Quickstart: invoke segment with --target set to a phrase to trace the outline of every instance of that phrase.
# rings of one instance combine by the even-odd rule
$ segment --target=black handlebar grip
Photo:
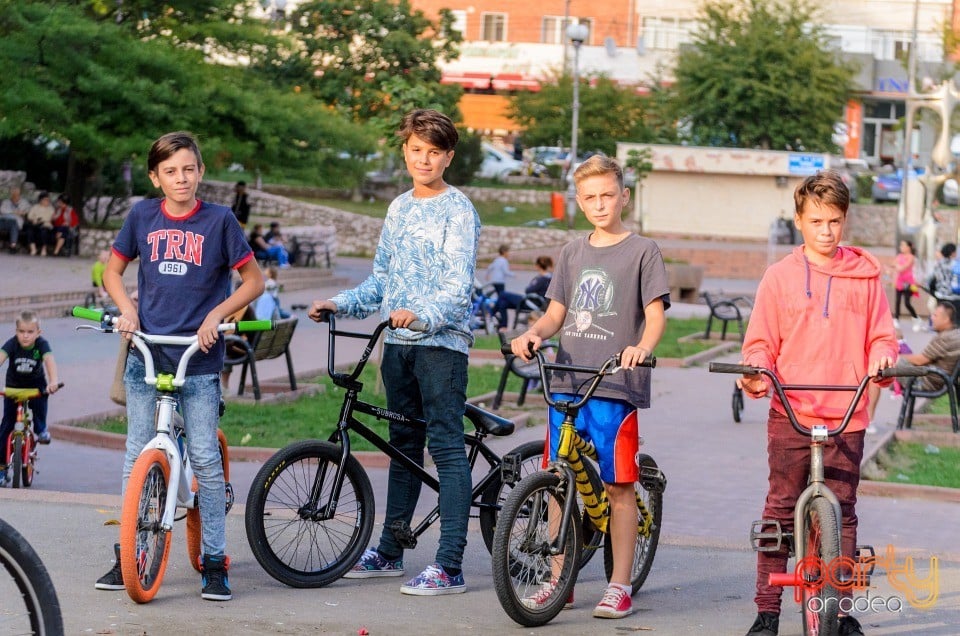
[[[711,362],[709,365],[709,371],[713,373],[723,373],[747,375],[755,375],[760,373],[760,368],[747,365],[727,363]]]
[[[922,366],[898,367],[890,367],[880,370],[880,376],[884,378],[899,377],[920,377],[928,374],[928,369]]]

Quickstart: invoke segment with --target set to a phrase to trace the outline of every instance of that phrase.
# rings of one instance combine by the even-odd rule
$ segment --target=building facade
[[[444,82],[461,84],[467,92],[461,105],[467,125],[489,136],[509,136],[517,132],[503,113],[509,96],[517,90],[535,90],[571,63],[572,48],[564,36],[566,23],[586,24],[589,34],[578,52],[580,74],[603,74],[623,84],[641,86],[660,67],[670,70],[678,50],[696,29],[699,0],[613,0],[603,3],[580,0],[542,0],[534,4],[526,0],[412,0],[412,6],[435,18],[442,7],[452,10],[464,39],[459,58],[444,65]],[[846,157],[863,159],[872,165],[895,162],[902,154],[903,135],[897,124],[904,115],[908,86],[906,61],[914,39],[913,26],[916,11],[917,77],[941,77],[949,60],[944,57],[943,34],[945,27],[958,28],[960,0],[820,0],[820,18],[834,47],[859,65],[855,95],[843,113],[838,113],[838,139]],[[931,134],[920,132],[911,138],[911,153],[922,156],[933,145]]]

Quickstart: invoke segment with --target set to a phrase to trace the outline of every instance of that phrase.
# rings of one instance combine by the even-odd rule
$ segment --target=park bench
[[[744,334],[744,322],[749,316],[752,309],[752,301],[745,296],[725,297],[720,294],[705,291],[701,293],[710,311],[704,334],[704,339],[709,339],[713,320],[721,321],[721,340],[725,340],[729,322],[736,321],[739,335],[742,341]]]
[[[951,373],[934,366],[925,366],[929,374],[939,375],[943,381],[941,388],[930,390],[916,389],[917,381],[907,382],[903,392],[902,401],[897,423],[897,429],[911,429],[915,405],[917,398],[926,398],[931,400],[944,395],[948,397],[951,414],[952,429],[954,433],[960,432],[960,417],[958,413],[960,400],[958,400],[958,383],[960,383],[960,359],[958,359]]]
[[[507,381],[511,374],[521,378],[521,386],[517,401],[517,407],[523,406],[528,390],[536,385],[540,380],[539,366],[535,358],[527,363],[513,354],[505,355],[504,364],[497,391],[492,404],[492,410],[498,410],[502,401]],[[506,344],[520,333],[516,332],[498,332],[501,345]],[[557,349],[557,343],[548,340],[541,343],[541,349],[545,352]]]
[[[270,331],[254,332],[251,341],[233,333],[224,337],[228,348],[224,366],[242,365],[237,396],[244,395],[247,372],[249,368],[255,401],[261,399],[261,391],[255,362],[285,356],[291,391],[297,390],[296,380],[291,357],[290,345],[298,320],[295,315],[284,319],[276,320],[274,328]]]

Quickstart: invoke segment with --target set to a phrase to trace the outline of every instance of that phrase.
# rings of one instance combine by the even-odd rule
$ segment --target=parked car
[[[508,152],[484,141],[481,145],[482,158],[480,169],[476,172],[475,176],[483,178],[494,179],[500,179],[511,174],[518,174],[522,171],[524,166],[523,162],[516,159]]]
[[[540,146],[531,148],[529,150],[533,161],[545,166],[558,165],[565,169],[568,160],[569,150],[556,146]]]
[[[901,195],[902,185],[902,179],[903,171],[898,169],[894,172],[890,171],[886,172],[882,172],[875,176],[871,190],[871,197],[874,202],[899,201]],[[912,178],[916,178],[917,175],[922,174],[922,169],[914,172]]]

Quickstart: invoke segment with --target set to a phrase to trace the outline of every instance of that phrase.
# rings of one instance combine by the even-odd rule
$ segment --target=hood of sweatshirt
[[[822,310],[824,317],[829,317],[830,294],[834,278],[863,279],[869,279],[879,276],[882,270],[880,263],[872,254],[854,246],[839,246],[834,258],[819,266],[809,261],[804,252],[804,246],[800,245],[794,248],[790,256],[803,266],[805,273],[805,293],[808,298],[812,297],[811,284],[811,274],[817,272],[827,276],[827,287]]]

